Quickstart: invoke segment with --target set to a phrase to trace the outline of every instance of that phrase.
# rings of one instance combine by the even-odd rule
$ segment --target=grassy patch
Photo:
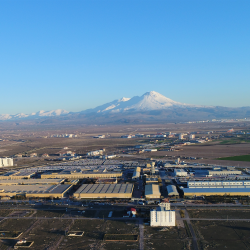
[[[224,145],[233,144],[248,143],[250,143],[250,140],[247,138],[230,138],[232,139],[227,139],[220,142],[220,144]]]
[[[238,161],[245,161],[250,162],[250,155],[243,155],[239,156],[234,156],[230,157],[216,158],[219,160],[223,160]]]
[[[107,241],[137,241],[138,239],[138,235],[124,234],[105,234],[104,236],[104,240]]]

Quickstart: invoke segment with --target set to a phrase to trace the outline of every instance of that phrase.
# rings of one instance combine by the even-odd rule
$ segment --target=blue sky
[[[148,91],[154,90],[176,101],[192,104],[230,106],[250,106],[250,14],[250,1],[212,0],[165,0],[161,1],[153,0],[67,0],[0,0],[0,80],[1,91],[0,106],[0,114],[30,113],[40,110],[65,109],[69,111],[78,111],[94,107],[122,97],[140,96]]]

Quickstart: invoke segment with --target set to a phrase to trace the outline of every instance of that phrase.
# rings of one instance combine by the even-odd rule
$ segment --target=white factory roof
[[[173,195],[178,196],[179,194],[176,188],[176,186],[172,185],[168,185],[167,188],[168,195],[171,196]]]

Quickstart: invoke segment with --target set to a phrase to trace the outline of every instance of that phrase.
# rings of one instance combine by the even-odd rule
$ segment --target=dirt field
[[[250,219],[250,209],[238,209],[234,210],[230,209],[223,209],[218,210],[214,209],[198,209],[200,210],[194,209],[190,209],[186,210],[188,211],[190,218],[209,218],[214,219],[212,218],[219,219]]]
[[[0,138],[4,139],[0,143],[0,157],[11,156],[20,153],[29,155],[30,153],[45,154],[43,153],[53,154],[57,153],[67,146],[70,150],[80,154],[84,154],[89,151],[98,149],[105,148],[107,153],[111,153],[118,150],[122,153],[124,149],[138,144],[155,141],[155,139],[149,138],[139,138],[123,139],[120,135],[141,133],[144,134],[155,134],[158,132],[167,132],[171,131],[176,133],[198,131],[198,136],[207,136],[206,131],[214,131],[213,135],[216,135],[231,128],[238,130],[244,129],[245,130],[250,128],[250,123],[218,123],[184,124],[173,124],[136,125],[112,126],[91,126],[83,127],[79,126],[73,127],[56,129],[48,127],[30,126],[30,127],[10,125],[9,127],[2,127],[0,130]],[[246,143],[234,144],[231,145],[223,144],[219,141],[210,143],[182,147],[180,151],[161,151],[153,153],[144,153],[140,155],[126,155],[124,159],[128,160],[133,159],[138,159],[153,158],[165,160],[170,159],[165,155],[172,156],[190,156],[204,158],[193,162],[211,163],[223,165],[232,165],[244,167],[250,166],[250,162],[221,161],[216,159],[220,157],[226,157],[240,155],[246,155],[250,153],[249,146],[250,144]],[[51,164],[45,158],[39,157],[30,158],[26,157],[21,159],[16,158],[14,163],[20,166],[40,165]],[[68,133],[77,134],[78,138],[54,138],[49,136],[56,134],[63,134]],[[93,135],[106,134],[106,139],[94,139]]]
[[[249,249],[250,245],[249,234],[250,226],[250,222],[225,221],[193,221],[192,223],[197,236],[200,240],[199,239],[199,244],[201,249],[212,250],[219,250],[223,249],[234,250],[243,249],[241,250]]]
[[[179,228],[175,227],[167,228],[166,231],[160,231],[163,229],[160,227],[155,227],[145,226],[144,236],[145,238],[145,249],[147,250],[151,249],[160,250],[164,248],[169,249],[190,249],[191,245],[191,239],[189,239],[186,231],[185,228]]]

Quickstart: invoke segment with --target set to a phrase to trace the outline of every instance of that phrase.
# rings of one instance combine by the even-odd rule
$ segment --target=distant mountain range
[[[163,122],[186,121],[204,120],[221,119],[250,118],[250,107],[233,108],[214,106],[203,106],[186,104],[174,101],[154,91],[150,91],[141,96],[137,96],[130,98],[122,98],[102,105],[92,109],[84,110],[80,112],[70,112],[61,109],[49,111],[41,111],[30,114],[24,114],[22,113],[14,115],[4,114],[0,115],[0,120],[19,121],[36,120],[41,123],[50,123],[60,121],[60,122],[64,121],[68,123],[71,121],[76,123],[99,124],[137,123]]]
[[[44,111],[42,110],[35,113],[28,114],[20,113],[14,115],[6,114],[1,114],[0,116],[0,120],[20,119],[25,118],[33,118],[46,117],[59,116],[64,115],[69,113],[68,111],[60,109],[56,109],[58,110],[46,111]]]

